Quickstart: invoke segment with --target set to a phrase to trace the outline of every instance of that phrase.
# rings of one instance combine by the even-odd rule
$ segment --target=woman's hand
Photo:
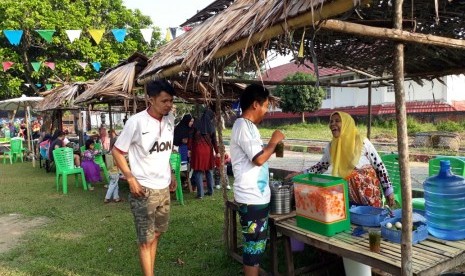
[[[285,178],[285,180],[289,180],[293,178],[295,176],[301,173],[302,172],[295,172],[288,174]]]
[[[388,196],[387,197],[387,201],[390,208],[391,206],[391,208],[395,206],[396,202],[395,203],[394,193],[392,193]]]

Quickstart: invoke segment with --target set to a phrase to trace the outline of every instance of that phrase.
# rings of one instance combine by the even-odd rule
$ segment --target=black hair
[[[146,92],[149,97],[159,96],[158,95],[163,91],[167,93],[173,97],[176,93],[173,87],[168,81],[164,80],[156,80],[148,83],[147,82],[146,88]]]
[[[56,129],[52,137],[52,141],[55,140],[60,136],[66,135],[65,134],[62,130],[58,129]]]
[[[95,142],[92,138],[87,140],[86,139],[85,146],[86,150],[89,150],[90,149],[90,145],[94,144]]]
[[[243,112],[252,106],[253,102],[256,101],[260,104],[262,104],[269,98],[270,94],[269,90],[266,88],[260,85],[256,84],[252,84],[248,86],[247,86],[245,90],[243,92],[240,98],[240,106]]]

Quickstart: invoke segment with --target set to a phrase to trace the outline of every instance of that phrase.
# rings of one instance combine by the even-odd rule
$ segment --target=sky
[[[130,9],[139,9],[143,14],[151,17],[154,26],[159,26],[162,32],[162,37],[165,37],[166,29],[170,27],[177,27],[193,16],[199,11],[203,9],[213,2],[215,0],[123,0],[123,5]],[[289,62],[290,57],[280,56],[269,62],[271,67],[277,66]],[[178,29],[178,34],[182,34],[182,31]]]
[[[150,16],[154,25],[160,27],[164,33],[168,27],[177,27],[195,14],[213,2],[213,0],[142,0],[123,0],[123,5],[131,9],[139,9],[142,13],[142,14]]]

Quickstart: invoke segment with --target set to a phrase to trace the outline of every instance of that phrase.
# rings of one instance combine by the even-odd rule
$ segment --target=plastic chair
[[[180,172],[181,170],[181,157],[179,153],[171,153],[170,159],[170,163],[173,170],[174,168],[177,183],[176,194],[176,199],[181,203],[179,204],[184,205],[183,196],[183,195]]]
[[[78,185],[78,177],[80,173],[82,182],[84,190],[88,190],[87,185],[85,178],[84,172],[82,168],[75,168],[74,161],[74,156],[73,149],[66,147],[62,147],[56,149],[52,152],[56,168],[56,182],[57,192],[59,189],[59,180],[61,175],[62,177],[63,194],[67,194],[68,190],[68,183],[67,179],[69,174],[75,174],[75,178],[76,188]]]
[[[465,161],[459,158],[455,157],[438,157],[433,159],[429,160],[429,176],[433,176],[438,174],[440,169],[440,161],[443,160],[449,160],[450,162],[450,166],[453,173],[460,176],[465,177]],[[421,210],[425,210],[425,199],[423,198],[413,198],[412,201],[413,209]]]
[[[104,159],[103,161],[103,156],[100,154],[96,155],[95,154],[94,161],[100,168],[103,172],[105,179],[109,184],[110,180],[109,175]],[[100,150],[101,148],[101,144],[99,143],[95,143],[94,146],[95,149]],[[86,150],[84,145],[80,147],[80,152],[82,153]]]
[[[394,190],[394,197],[395,199],[398,203],[400,207],[402,206],[402,202],[400,174],[398,158],[398,154],[386,154],[381,157],[384,164],[386,168]]]
[[[15,138],[10,140],[10,149],[9,151],[5,151],[4,154],[3,162],[5,165],[6,161],[5,155],[9,155],[10,163],[11,164],[12,164],[14,159],[16,159],[16,162],[20,157],[22,163],[23,161],[23,151],[24,153],[23,144],[22,146],[23,140],[20,138]]]

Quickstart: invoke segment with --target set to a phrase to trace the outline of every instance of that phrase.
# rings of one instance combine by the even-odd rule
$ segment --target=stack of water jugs
[[[458,240],[465,239],[465,178],[451,173],[450,160],[440,160],[440,170],[438,175],[427,178],[424,183],[425,210],[425,214],[427,221],[427,229],[430,234],[438,238],[448,240]]]

